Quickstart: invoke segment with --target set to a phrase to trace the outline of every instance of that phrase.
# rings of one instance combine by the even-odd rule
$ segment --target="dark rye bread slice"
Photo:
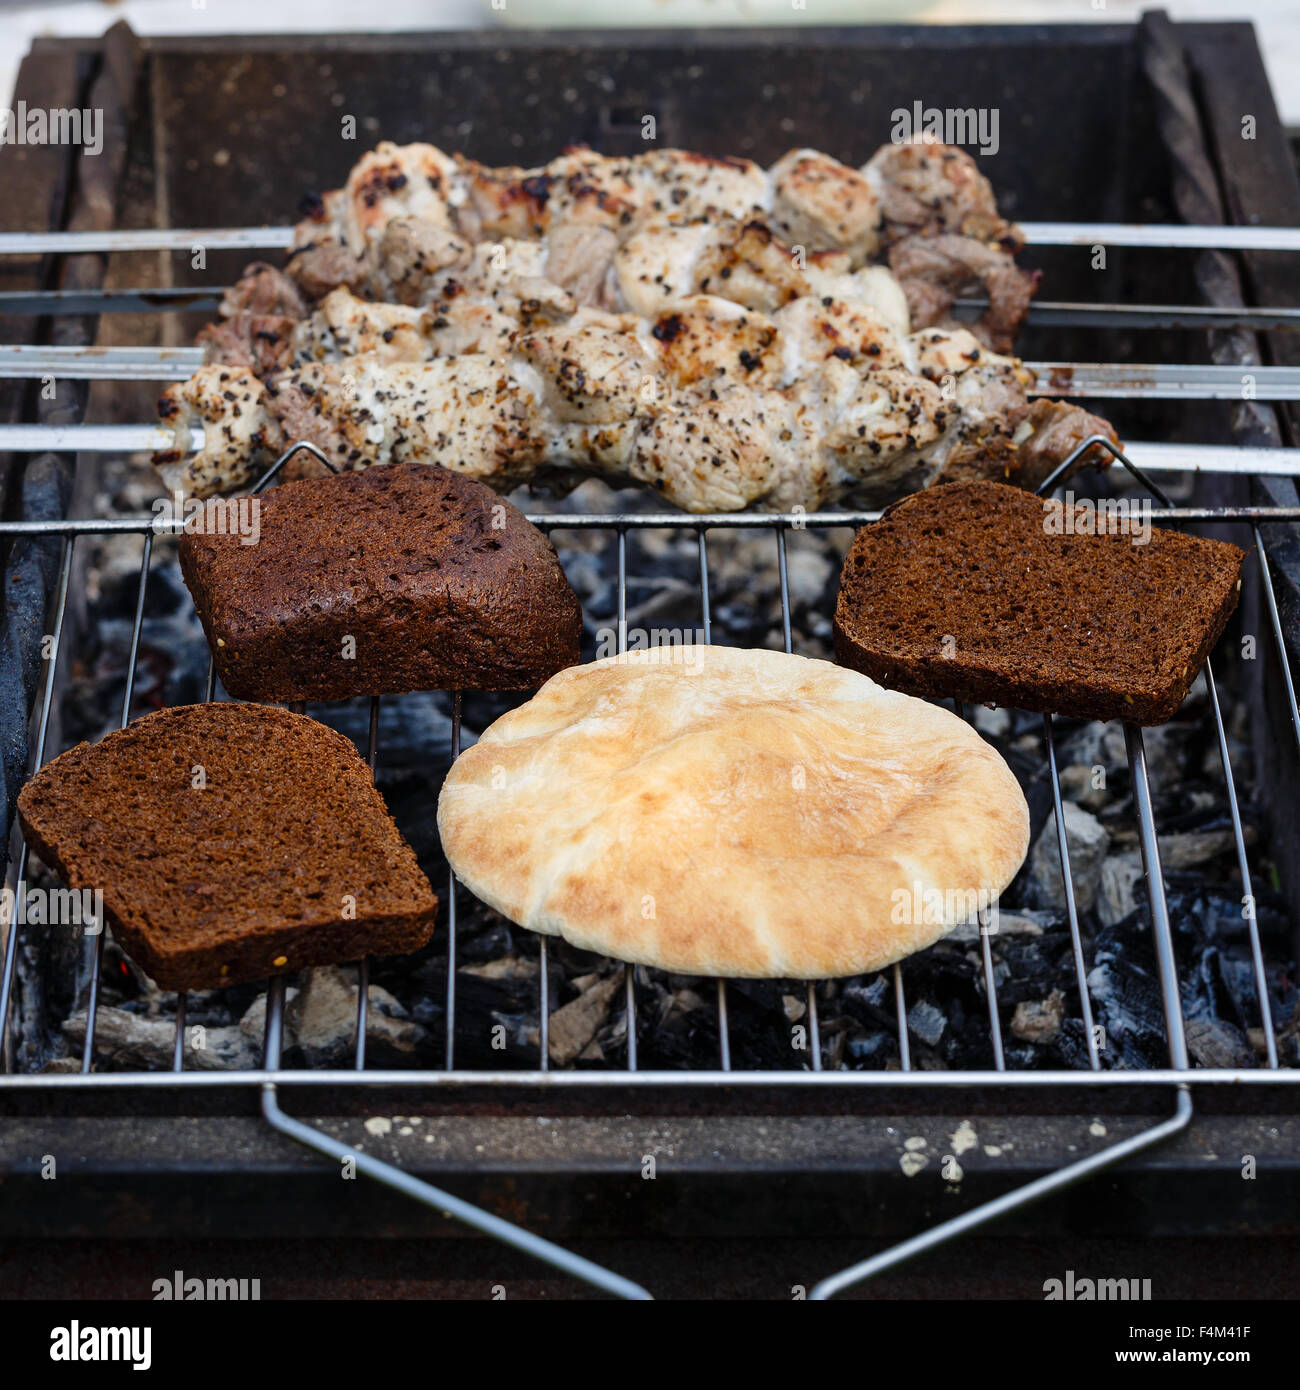
[[[550,543],[521,513],[488,487],[457,473],[425,464],[396,464],[283,484],[261,498],[256,544],[208,526],[182,535],[179,558],[223,684],[236,698],[280,702],[335,699],[433,689],[532,690],[578,659],[582,611]]]
[[[75,890],[102,890],[105,916],[122,948],[165,990],[203,989],[321,965],[414,951],[429,942],[438,902],[373,784],[370,771],[348,739],[306,716],[263,706],[214,703],[168,709],[147,716],[93,745],[82,743],[41,769],[23,789],[17,803],[23,833],[31,849]]]
[[[1157,724],[1174,715],[1236,606],[1243,552],[1233,545],[1152,527],[1148,544],[1133,544],[1138,531],[1080,534],[1086,515],[1077,512],[1074,535],[1048,520],[1047,500],[999,483],[973,482],[944,485],[903,499],[858,533],[844,563],[834,625],[835,650],[838,661],[900,691],[1104,720],[1118,718],[1141,724]]]

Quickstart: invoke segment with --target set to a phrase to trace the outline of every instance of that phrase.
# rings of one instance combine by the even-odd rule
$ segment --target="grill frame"
[[[702,1093],[710,1115],[721,1117],[736,1103],[748,1114],[753,1102],[833,1104],[843,1098],[870,1098],[868,1114],[879,1115],[881,1105],[932,1108],[955,1093],[962,1106],[1016,1108],[1016,1095],[1029,1092],[1036,1103],[1081,1114],[1097,1095],[1121,1111],[1174,1112],[1172,1119],[1153,1122],[1089,1157],[1089,1171],[1134,1155],[1134,1168],[1142,1163],[1140,1149],[1172,1138],[1190,1121],[1190,1091],[1196,1090],[1198,1108],[1230,1107],[1244,1088],[1257,1098],[1256,1106],[1292,1107],[1300,1069],[1213,1072],[1180,1066],[1176,1027],[1170,1029],[1170,1067],[1155,1072],[1008,1072],[995,1069],[954,1073],[913,1072],[908,1074],[847,1072],[768,1073],[715,1070],[700,1072],[499,1072],[252,1071],[240,1073],[181,1073],[56,1075],[46,1077],[0,1076],[0,1112],[21,1116],[36,1104],[57,1115],[64,1104],[112,1105],[122,1100],[156,1109],[175,1099],[190,1110],[201,1110],[203,1097],[282,1089],[345,1112],[366,1101],[366,1088],[400,1097],[473,1103],[487,1093],[489,1115],[496,1096],[519,1095],[528,1114],[545,1095],[548,1108],[593,1101],[603,1109],[632,1097],[650,1114],[660,1093],[687,1098]],[[1087,1172],[1071,1173],[1064,1143],[1045,1167],[1051,1170],[1017,1189],[1009,1204],[979,1207],[955,1227],[945,1226],[893,1248],[885,1262],[855,1267],[819,1290],[825,1295],[1005,1211],[1064,1187]],[[1290,681],[1286,639],[1258,527],[1289,523],[1300,517],[1289,497],[1273,495],[1285,505],[1252,509],[1178,508],[1167,519],[1221,521],[1231,514],[1253,524],[1273,632],[1283,671]],[[630,516],[574,518],[532,517],[545,528],[607,524],[620,534],[620,611],[626,612],[626,538],[628,531],[654,524],[659,518]],[[699,529],[702,556],[707,546],[703,531],[772,525],[780,543],[796,518],[727,518],[674,517],[664,524]],[[69,537],[93,530],[131,529],[132,523],[112,526],[0,522],[0,533]],[[837,513],[825,519],[827,526],[867,523],[872,513]],[[65,544],[61,591],[65,599],[72,546]],[[571,1177],[578,1166],[572,1147],[558,1171]],[[1148,801],[1144,836],[1155,846],[1155,832]],[[1300,739],[1293,684],[1290,689],[1290,721]],[[1130,742],[1131,769],[1140,765],[1141,747]],[[1157,926],[1157,943],[1169,948],[1167,914],[1163,931]],[[783,605],[784,635],[789,645],[789,602]],[[48,729],[48,693],[42,707],[41,728]],[[864,1152],[863,1168],[880,1157]],[[990,950],[986,936],[982,945],[987,967]],[[139,611],[131,645],[138,644]],[[525,45],[537,39],[511,36]],[[93,1028],[88,1034],[88,1050],[93,1050]],[[962,30],[953,41],[969,42]],[[1215,699],[1215,716],[1223,719]],[[1034,1188],[1046,1179],[1045,1191]]]
[[[184,1071],[185,999],[178,1000],[172,1071],[94,1073],[95,1021],[103,954],[104,933],[96,935],[80,1075],[0,1075],[0,1092],[23,1090],[44,1094],[71,1087],[134,1092],[147,1087],[256,1086],[263,1116],[275,1130],[336,1161],[348,1160],[368,1177],[611,1296],[639,1301],[650,1296],[642,1286],[557,1243],[371,1155],[284,1111],[279,1090],[309,1084],[436,1093],[450,1086],[491,1090],[541,1086],[551,1093],[572,1090],[583,1096],[620,1087],[798,1090],[817,1085],[830,1088],[1027,1087],[1038,1092],[1069,1085],[1139,1084],[1172,1090],[1173,1114],[921,1232],[814,1285],[808,1296],[823,1300],[992,1220],[1064,1190],[1118,1163],[1153,1150],[1186,1130],[1193,1120],[1193,1086],[1300,1083],[1300,1068],[1280,1068],[1257,926],[1252,920],[1251,937],[1270,1066],[1257,1070],[1202,1071],[1189,1067],[1171,930],[1140,728],[1126,724],[1125,736],[1157,955],[1170,1061],[1168,1071],[1103,1072],[1089,1028],[1089,1072],[1011,1072],[1005,1066],[990,936],[981,918],[981,948],[994,1071],[910,1072],[902,965],[892,967],[902,1073],[822,1071],[815,987],[807,985],[811,1068],[788,1073],[732,1071],[727,1038],[727,981],[717,981],[720,1053],[718,1070],[649,1073],[637,1071],[635,969],[623,966],[629,1062],[626,1071],[550,1072],[548,1062],[546,991],[540,1001],[538,1071],[526,1074],[455,1068],[456,883],[449,881],[444,931],[447,944],[446,1071],[372,1072],[365,1068],[367,968],[360,964],[354,1070],[286,1071],[279,1066],[285,995],[283,976],[269,985],[263,1069],[224,1073]],[[529,518],[547,530],[613,529],[618,538],[618,649],[626,649],[627,532],[657,526],[695,532],[699,549],[701,617],[706,641],[711,635],[707,534],[710,529],[770,530],[777,543],[784,647],[793,650],[785,540],[791,526],[870,524],[879,513],[829,513],[815,517],[569,515],[541,514]],[[62,537],[53,641],[38,717],[36,764],[44,763],[77,536],[134,529],[143,539],[121,723],[129,721],[156,520],[143,517],[132,522],[38,522],[38,534]],[[1252,891],[1222,709],[1209,661],[1205,669],[1245,891]],[[1257,540],[1258,565],[1300,748],[1300,717],[1266,555]],[[1054,812],[1065,883],[1072,883],[1050,715],[1044,717],[1045,742],[1052,773]],[[1167,519],[1238,521],[1258,537],[1259,509],[1169,508]],[[0,1028],[6,1038],[20,932],[10,930],[0,971]],[[1091,1020],[1086,965],[1072,888],[1067,888],[1067,905],[1083,1018]],[[370,699],[370,765],[376,766],[379,700]],[[16,892],[24,888],[28,851],[23,844],[15,868]],[[453,703],[452,754],[459,752],[460,698]],[[1300,509],[1269,509],[1269,520],[1300,519]],[[290,456],[308,445],[295,445],[258,486],[265,486]],[[539,938],[542,981],[546,979],[546,938]],[[214,696],[214,674],[210,666],[208,697]]]

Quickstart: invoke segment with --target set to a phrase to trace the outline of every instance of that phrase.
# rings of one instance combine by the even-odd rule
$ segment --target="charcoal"
[[[1054,990],[1042,1001],[1022,1001],[1016,1005],[1010,1027],[1011,1034],[1022,1041],[1042,1046],[1055,1042],[1059,1036],[1065,1010],[1065,998],[1060,990]]]
[[[1217,1068],[1240,1068],[1253,1066],[1255,1059],[1244,1033],[1222,1020],[1206,1017],[1187,1018],[1185,1032],[1189,1055],[1195,1063],[1201,1066]]]
[[[1098,776],[1094,766],[1080,763],[1072,763],[1061,768],[1060,785],[1063,798],[1080,806],[1087,811],[1098,812],[1108,804],[1112,794],[1107,782]]]
[[[1112,926],[1135,913],[1142,899],[1143,869],[1140,855],[1136,850],[1110,855],[1103,865],[1099,879],[1096,903],[1097,915],[1104,926]]]
[[[860,1002],[874,1012],[885,1008],[892,994],[891,982],[884,972],[869,976],[856,978],[845,983],[841,992],[841,996],[847,1007],[856,1002]]]
[[[1074,764],[1090,767],[1100,766],[1109,770],[1108,764],[1116,761],[1112,755],[1103,756],[1103,748],[1109,725],[1095,720],[1075,725],[1075,721],[1058,721],[1054,731],[1058,763],[1061,767]]]
[[[95,1030],[97,1066],[102,1070],[164,1070],[171,1066],[175,1036],[175,1018],[155,1018],[101,1005],[97,1010]],[[247,1069],[260,1065],[260,1051],[237,1025],[203,1029],[201,1047],[186,1044],[186,1067],[191,1070]],[[83,1009],[64,1021],[63,1029],[73,1049],[79,1051],[86,1035],[87,1015]]]
[[[1059,1059],[1058,1065],[1071,1069],[1087,1069],[1091,1066],[1088,1048],[1087,1035],[1082,1019],[1068,1017],[1063,1020],[1053,1049],[1044,1049],[1055,1054]]]
[[[1073,973],[1068,934],[1058,929],[1032,937],[998,940],[994,959],[1002,964],[1006,973],[1006,983],[998,988],[999,1003],[1005,1007],[1012,1007],[1022,1003],[1034,1003],[1047,997],[1062,978],[1062,968],[1070,973],[1065,978],[1072,978]]]
[[[621,972],[611,972],[605,976],[585,977],[578,996],[552,1013],[549,1020],[548,1035],[549,1056],[556,1065],[564,1066],[574,1061],[593,1044],[622,981]]]
[[[380,704],[377,771],[381,785],[390,775],[389,770],[450,763],[451,731],[451,697],[443,692],[421,692],[384,698]],[[370,700],[360,699],[326,704],[309,703],[305,712],[349,737],[364,754],[369,748]],[[477,740],[475,730],[467,725],[462,730],[462,746],[469,746]],[[425,784],[426,806],[436,801],[436,787],[431,789]]]
[[[1089,991],[1094,1003],[1094,1014],[1104,1031],[1105,1043],[1102,1060],[1105,1067],[1149,1067],[1170,1065],[1159,986],[1153,974],[1126,960],[1108,957],[1094,967],[1088,977]]]
[[[938,1046],[947,1025],[947,1021],[943,1012],[933,1004],[923,1001],[912,1006],[907,1013],[908,1032],[930,1047]]]
[[[995,743],[1001,740],[1008,740],[1011,735],[1012,719],[1009,711],[997,707],[976,706],[972,718],[976,729],[990,741]]]
[[[469,964],[489,962],[513,951],[516,928],[503,919],[495,916],[488,920],[472,921],[468,929],[462,936],[458,929],[458,956],[461,963]]]
[[[1064,802],[1063,813],[1076,906],[1080,912],[1089,912],[1096,900],[1099,882],[1110,841],[1109,835],[1098,819],[1073,802]],[[1062,863],[1057,830],[1054,817],[1045,824],[1031,850],[1029,896],[1036,905],[1049,908],[1065,908]]]
[[[346,1064],[353,1054],[358,1001],[356,969],[332,966],[301,972],[297,990],[285,1013],[286,1045],[298,1050],[307,1066],[337,1066]],[[408,1018],[404,1009],[388,991],[372,983],[367,990],[367,1055],[373,1066],[408,1066],[413,1056],[427,1046],[423,1027]]]
[[[850,1038],[847,1044],[847,1051],[856,1063],[863,1064],[864,1069],[884,1069],[888,1063],[897,1058],[896,1041],[882,1030],[872,1033],[862,1034]]]
[[[1148,778],[1154,797],[1159,797],[1176,790],[1184,780],[1184,764],[1191,755],[1192,746],[1201,736],[1198,726],[1182,722],[1186,712],[1186,708],[1177,720],[1141,731]],[[1099,762],[1110,768],[1127,767],[1127,756],[1125,736],[1121,724],[1108,725],[1102,737]],[[1199,725],[1204,727],[1205,721],[1200,720]]]

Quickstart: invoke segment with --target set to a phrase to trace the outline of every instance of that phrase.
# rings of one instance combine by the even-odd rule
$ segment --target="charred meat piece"
[[[338,287],[360,292],[368,284],[369,273],[365,261],[353,256],[341,243],[326,239],[290,251],[285,271],[308,301],[315,302]]]
[[[792,150],[774,165],[769,173],[772,189],[772,222],[783,238],[793,245],[802,245],[809,251],[834,247],[848,252],[854,265],[865,264],[878,251],[881,227],[881,210],[878,196],[865,175],[815,150]]]
[[[979,170],[973,158],[963,150],[924,138],[881,147],[862,171],[879,196],[886,242],[920,231],[951,232],[995,245],[1012,254],[1023,247],[1023,233],[999,214],[990,182]]]
[[[282,271],[264,262],[255,262],[245,268],[238,282],[223,293],[220,308],[222,318],[232,318],[242,314],[300,319],[309,312],[297,285]]]
[[[205,365],[187,381],[173,384],[159,397],[159,421],[174,431],[173,447],[154,455],[153,462],[168,489],[204,497],[230,491],[252,480],[267,461],[274,458],[286,445],[278,423],[270,412],[267,387],[249,369]],[[190,454],[190,435],[193,428],[202,425],[205,445],[197,454]]]
[[[401,217],[388,221],[371,249],[370,288],[377,298],[413,306],[425,303],[431,283],[437,275],[455,266],[468,264],[473,254],[473,244],[444,224],[420,218]]]
[[[568,293],[577,305],[608,309],[615,307],[608,283],[618,242],[614,233],[606,227],[584,225],[579,223],[561,223],[550,229],[546,239],[545,278]]]
[[[248,313],[241,313],[207,326],[197,335],[196,344],[204,348],[206,361],[211,364],[251,368],[258,376],[269,376],[292,365],[295,359],[295,345],[305,321],[287,317]]]
[[[952,326],[955,322],[949,312],[956,296],[982,287],[989,300],[989,307],[971,330],[996,352],[1010,353],[1040,278],[1040,272],[1021,270],[1008,253],[969,236],[946,233],[917,233],[894,242],[888,250],[889,265],[907,296],[913,327]]]
[[[1025,486],[1036,487],[1073,452],[1093,436],[1102,436],[1118,447],[1120,442],[1112,426],[1105,420],[1076,405],[1061,401],[1039,398],[1030,405],[1023,423],[1017,433],[1017,454],[1020,471],[1017,481]],[[1071,473],[1088,464],[1109,465],[1113,457],[1098,445],[1094,445],[1072,466]]]

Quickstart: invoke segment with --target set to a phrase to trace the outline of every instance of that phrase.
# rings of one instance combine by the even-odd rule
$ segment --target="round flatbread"
[[[930,944],[996,898],[1026,857],[1029,813],[1015,777],[997,752],[955,715],[831,663],[763,650],[697,646],[642,651],[560,671],[526,704],[497,720],[452,767],[439,798],[438,822],[445,853],[460,880],[481,899],[515,922],[601,954],[688,975],[822,978],[874,971]]]

